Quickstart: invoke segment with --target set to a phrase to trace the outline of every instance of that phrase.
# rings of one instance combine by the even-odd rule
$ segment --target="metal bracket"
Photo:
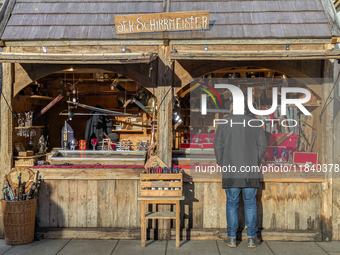
[[[290,50],[290,44],[286,44],[286,50]]]

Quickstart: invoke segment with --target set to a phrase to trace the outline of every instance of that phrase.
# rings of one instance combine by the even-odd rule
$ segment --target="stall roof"
[[[229,39],[236,38],[242,39],[289,38],[330,38],[338,32],[338,26],[329,14],[335,9],[330,0],[231,0],[227,1],[199,0],[192,1],[180,0],[157,1],[141,0],[64,0],[16,0],[8,20],[3,20],[6,24],[0,39],[7,41],[40,40],[83,40],[156,39],[193,39],[197,38],[204,39]],[[168,8],[169,12],[198,11],[206,10],[210,12],[210,30],[204,30],[172,32],[160,33],[162,32],[116,35],[113,15],[149,13],[159,13],[165,10],[163,2],[169,4]],[[329,8],[329,1],[333,10]]]

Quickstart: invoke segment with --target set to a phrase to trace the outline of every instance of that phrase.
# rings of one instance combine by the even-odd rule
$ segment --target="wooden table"
[[[136,198],[141,201],[141,243],[142,247],[145,247],[147,223],[147,219],[172,219],[176,220],[176,247],[178,248],[180,245],[180,200],[184,200],[184,196],[179,196],[165,197],[161,196],[155,197],[146,196]],[[176,212],[146,212],[146,204],[176,204]]]

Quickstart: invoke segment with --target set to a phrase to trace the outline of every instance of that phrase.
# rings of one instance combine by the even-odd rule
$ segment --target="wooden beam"
[[[103,239],[101,240],[110,239],[130,239],[134,240],[141,239],[141,228],[38,228],[35,233],[39,235],[43,234],[44,238],[51,239]],[[321,241],[320,232],[316,230],[315,231],[301,230],[264,230],[259,233],[264,241]],[[188,229],[186,228],[180,230],[181,236],[181,240],[223,240],[227,237],[225,229],[209,228],[211,229],[193,228]],[[148,239],[155,240],[155,229],[147,229],[147,235]],[[176,234],[175,229],[171,229],[171,240],[175,240]],[[246,232],[242,231],[242,239],[246,241]]]
[[[14,65],[15,69],[15,81],[13,85],[13,97],[15,97],[20,91],[20,90],[24,88],[28,85],[34,81],[28,74],[23,67],[19,63],[15,63]]]
[[[332,188],[333,186],[332,195],[333,195],[332,200],[333,209],[332,216],[332,229],[333,227],[332,236],[332,240],[335,241],[335,240],[340,241],[340,171],[333,171],[332,180]],[[334,118],[333,123],[334,132],[333,137],[334,147],[333,151],[334,155],[333,161],[336,166],[336,164],[340,165],[340,113],[335,111],[333,114]],[[329,106],[330,108],[334,106],[334,110],[336,111],[340,103],[336,96],[333,101]],[[334,94],[338,93],[337,87]],[[334,74],[337,75],[337,72]]]
[[[322,184],[322,197],[321,220],[321,225],[322,241],[332,241],[332,214],[333,210],[332,197],[333,197],[332,190],[332,172],[327,172],[326,174],[327,182]],[[334,136],[333,127],[333,104],[330,104],[325,110],[322,116],[321,123],[321,134],[322,138],[321,151],[321,158],[322,164],[334,164],[333,151]],[[329,60],[325,60],[324,71],[324,76],[325,82],[322,86],[322,104],[321,108],[323,109],[325,102],[332,90],[334,83],[332,82],[334,78],[334,67],[333,62]]]
[[[219,44],[226,44],[224,45],[230,44],[243,45],[241,44],[250,45],[273,44],[326,44],[330,42],[330,38],[320,39],[285,39],[287,38],[279,39],[261,39],[254,38],[250,39],[210,39],[196,40],[198,39],[192,40],[170,40],[170,45],[186,45],[184,44],[191,45],[199,44],[203,45],[206,44],[210,45]]]
[[[28,85],[33,81],[55,72],[67,69],[71,66],[69,64],[62,65],[52,64],[23,64],[15,63],[15,79],[13,95],[15,97],[20,90],[24,88]],[[136,65],[132,64],[120,65],[93,65],[85,64],[83,65],[79,64],[77,65],[75,64],[71,67],[76,68],[98,68],[104,70],[116,72],[121,74],[132,79],[148,89],[153,88],[157,86],[152,80],[149,76],[149,71],[141,73],[136,69]]]
[[[226,60],[230,61],[241,60],[297,60],[302,59],[306,60],[327,59],[340,59],[340,50],[335,50],[333,51],[295,51],[269,51],[265,52],[247,51],[177,51],[177,53],[171,53],[171,59],[176,60]]]
[[[253,45],[245,44],[208,44],[208,48],[207,52],[217,52],[221,51],[228,52],[275,52],[275,51],[288,52],[305,51],[306,52],[318,51],[322,51],[326,49],[326,44],[318,44],[320,43],[312,44],[290,44],[289,43],[290,47],[289,51],[286,50],[286,44],[281,43],[277,44],[251,44]],[[179,52],[202,51],[204,50],[204,44],[195,44],[191,45],[181,44],[173,45],[173,48]]]
[[[66,40],[59,40],[43,41],[5,41],[5,44],[7,47],[12,46],[44,46],[95,46],[100,45],[104,46],[113,45],[163,45],[163,40],[76,40],[72,41]],[[210,45],[217,44],[243,44],[250,45],[273,44],[326,44],[330,42],[330,39],[234,39],[218,40],[213,39],[209,40],[169,40],[170,45],[186,44],[190,45],[199,44],[203,45],[206,44]]]
[[[97,55],[108,54],[139,54],[143,53],[146,55],[151,53],[155,53],[159,50],[157,45],[125,45],[125,53],[122,52],[122,45],[107,45],[103,46],[97,45],[88,46],[84,45],[85,46],[46,46],[46,52],[43,52],[42,46],[16,46],[18,47],[11,46],[11,53],[26,54],[67,54],[65,55],[72,54],[70,55],[77,54],[91,55],[93,54]]]
[[[162,130],[158,129],[157,134],[157,140],[158,144],[157,149],[157,155],[166,165],[170,167],[172,162],[172,102],[173,96],[172,85],[173,73],[172,68],[173,68],[172,64],[170,60],[170,53],[171,49],[170,46],[159,46],[159,50],[158,69],[157,94],[156,92],[157,100],[157,119],[158,127],[162,126]],[[170,226],[170,222],[166,220],[161,220],[159,223],[160,232],[159,230],[159,239],[163,240],[167,240],[170,238],[170,234],[169,230]],[[170,211],[170,206],[168,205],[159,205],[159,211]]]
[[[309,88],[317,95],[321,98],[322,94],[322,85],[320,84],[313,84],[309,85],[307,84],[305,85]]]
[[[64,54],[32,53],[12,53],[4,52],[0,54],[0,58],[1,62],[6,63],[36,63],[57,64],[86,64],[90,63],[95,64],[116,64],[139,63],[149,63],[155,59],[155,55],[151,53],[123,53],[101,54]]]
[[[307,178],[297,177],[299,178],[293,177],[285,177],[287,178],[279,177],[265,177],[259,182],[267,183],[265,182],[285,183],[322,183],[326,182],[326,178],[314,178],[316,177],[311,178],[305,177]],[[197,183],[202,182],[206,183],[213,182],[221,183],[222,182],[222,178],[208,178],[192,177],[194,178],[187,179],[183,179],[184,182],[192,182]]]
[[[38,171],[42,179],[47,180],[118,180],[140,180],[140,175],[144,169],[142,168],[96,168],[92,169],[86,168],[42,168],[30,168],[33,172]],[[261,182],[295,183],[304,183],[308,182],[317,183],[321,183],[327,181],[322,172],[317,175],[311,172],[309,173],[299,173],[298,169],[296,173],[286,173],[286,176],[280,176],[280,173],[265,173]],[[222,177],[220,173],[211,174],[211,177],[207,177],[203,175],[195,174],[196,173],[190,174],[190,169],[183,169],[184,173],[183,182],[222,182]]]
[[[295,66],[291,66],[285,63],[282,63],[278,61],[258,61],[254,60],[246,63],[243,61],[212,61],[208,64],[203,60],[201,66],[196,67],[196,69],[185,72],[176,72],[174,76],[178,76],[178,81],[174,85],[176,88],[176,93],[182,89],[185,86],[192,82],[192,77],[197,78],[212,72],[223,69],[233,67],[244,67],[249,66],[256,67],[265,68],[277,71],[283,73],[292,78],[296,78],[300,82],[301,82],[314,91],[317,95],[321,97],[321,91],[320,93],[321,86],[318,82],[299,70]]]
[[[113,180],[126,179],[133,180],[131,179],[140,180],[140,175],[145,168],[84,168],[30,168],[33,172],[39,171],[39,175],[40,175],[42,179],[47,180],[104,180]]]
[[[64,40],[53,40],[49,41],[5,41],[5,45],[8,47],[29,46],[30,47],[39,46],[37,47],[46,46],[54,46],[52,47],[61,46],[100,46],[123,45],[161,45],[163,44],[163,40],[76,40],[72,41]]]
[[[246,72],[266,72],[275,71],[270,69],[264,68],[253,69],[239,68],[233,68],[235,69],[231,69],[219,70],[213,73],[222,74],[229,73]]]
[[[332,200],[333,209],[332,216],[332,229],[333,227],[332,236],[332,240],[335,241],[340,241],[340,172],[333,171],[332,182],[332,188],[333,186],[332,195],[333,195]],[[340,114],[338,113],[334,118],[334,147],[333,151],[334,153],[334,157],[333,161],[335,165],[340,165]],[[332,103],[331,105],[328,107],[332,107]],[[334,105],[336,104],[334,101]],[[333,99],[336,100],[338,99]]]
[[[258,231],[258,236],[264,241],[321,241],[320,231],[314,230],[316,231],[300,230],[273,230],[269,229],[271,230],[266,230]],[[181,240],[223,240],[227,239],[227,234],[225,229],[208,228],[198,229],[192,228],[194,229],[181,229]],[[242,240],[247,240],[247,234],[245,229],[241,233],[237,232],[237,238],[242,238]],[[175,236],[174,228],[171,231],[171,239],[174,240]]]
[[[170,60],[170,50],[171,50],[169,46],[160,46],[159,49],[158,74],[157,91],[157,100],[158,114],[157,121],[159,124],[162,123],[163,127],[162,132],[158,132],[158,145],[157,154],[159,157],[166,165],[171,166],[172,156],[172,149],[171,145],[172,135],[172,99],[173,95],[172,88],[172,66]]]
[[[3,80],[1,100],[1,135],[0,158],[1,158],[0,163],[0,176],[2,177],[10,171],[12,166],[13,154],[12,138],[13,132],[13,123],[12,110],[11,112],[12,106],[12,94],[13,72],[13,64],[7,63],[2,63],[3,75]],[[3,223],[1,220],[0,227],[0,237],[3,237],[4,232],[3,231]],[[0,218],[2,218],[2,213],[0,210]]]
[[[109,228],[111,227],[103,228],[80,228],[72,227],[70,228],[38,228],[35,233],[39,235],[44,235],[44,238],[51,239],[72,239],[76,238],[85,239],[100,239],[104,240],[111,239],[141,239],[141,228]],[[153,234],[151,238],[153,239]]]
[[[340,41],[340,37],[334,37],[331,39],[331,43],[334,44],[339,43]],[[340,1],[337,3],[340,4]]]

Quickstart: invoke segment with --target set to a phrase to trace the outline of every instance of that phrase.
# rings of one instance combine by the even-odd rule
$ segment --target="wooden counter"
[[[39,170],[42,177],[45,181],[41,186],[38,202],[37,223],[39,228],[38,233],[44,233],[45,238],[65,238],[140,239],[140,203],[137,199],[139,191],[139,176],[143,169],[137,168],[33,168],[34,171]],[[266,240],[291,240],[308,241],[321,240],[321,225],[322,191],[325,178],[311,178],[310,180],[299,177],[290,179],[282,178],[274,178],[263,181],[257,195],[258,217],[258,227],[263,228],[262,237]],[[224,239],[226,226],[226,197],[225,192],[221,187],[221,178],[192,178],[190,170],[185,169],[184,190],[185,199],[181,206],[181,231],[182,239],[189,238],[199,240],[206,239],[212,240]],[[164,225],[153,222],[148,232],[152,239],[157,232],[159,239]],[[243,202],[241,197],[239,213],[242,227],[244,227],[244,215]],[[175,237],[172,229],[171,236]],[[160,212],[163,207],[159,206]]]

